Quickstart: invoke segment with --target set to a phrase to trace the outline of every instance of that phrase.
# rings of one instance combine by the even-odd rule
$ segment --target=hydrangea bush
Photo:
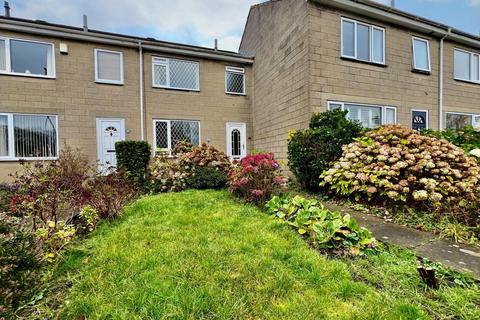
[[[229,191],[235,195],[246,200],[248,202],[259,204],[263,203],[270,199],[273,195],[281,193],[285,191],[287,187],[287,180],[280,172],[280,165],[274,158],[273,154],[269,153],[263,153],[244,157],[240,162],[235,163],[233,168],[229,173]]]
[[[474,223],[479,220],[478,211],[480,200],[480,167],[474,158],[469,156],[460,148],[445,140],[429,136],[424,136],[413,130],[396,125],[389,125],[367,133],[364,137],[356,139],[353,143],[344,146],[342,157],[336,162],[332,168],[321,175],[322,180],[321,185],[326,186],[338,194],[348,196],[355,196],[356,200],[373,200],[383,202],[405,202],[412,206],[436,212],[455,213],[465,222]]]

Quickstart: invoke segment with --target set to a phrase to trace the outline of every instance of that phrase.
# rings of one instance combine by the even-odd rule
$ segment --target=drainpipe
[[[447,33],[441,38],[440,43],[440,49],[439,70],[439,111],[439,124],[438,128],[440,131],[443,130],[443,98],[444,76],[444,40],[451,34],[452,28],[449,28]]]
[[[140,41],[138,42],[139,52],[139,66],[140,80],[139,84],[140,106],[140,120],[141,136],[141,140],[144,141],[145,139],[145,134],[144,113],[144,70],[143,55],[143,51],[142,42]]]

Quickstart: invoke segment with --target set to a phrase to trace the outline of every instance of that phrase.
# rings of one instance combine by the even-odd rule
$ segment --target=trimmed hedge
[[[227,185],[228,179],[227,173],[223,170],[220,170],[214,167],[197,167],[187,181],[187,185],[191,188],[196,189],[222,189]]]
[[[125,172],[129,178],[140,184],[144,184],[147,175],[151,154],[151,147],[146,141],[119,141],[115,145],[117,160],[117,165],[118,169]]]

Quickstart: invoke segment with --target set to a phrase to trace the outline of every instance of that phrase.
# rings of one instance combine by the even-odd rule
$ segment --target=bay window
[[[24,75],[36,77],[40,77],[55,78],[54,44],[50,43],[9,38],[0,38],[0,73],[6,73],[18,75]]]
[[[341,33],[341,53],[342,57],[350,58],[362,61],[385,64],[385,29],[383,28],[345,18],[342,18]]]
[[[396,124],[397,120],[396,119],[396,107],[371,105],[351,103],[337,102],[330,101],[328,104],[328,109],[330,110],[339,109],[348,111],[346,117],[350,120],[355,121],[359,121],[364,127],[369,128],[375,128],[387,124]]]
[[[58,157],[58,122],[56,116],[44,115],[10,114],[4,113],[0,113],[0,160],[15,160],[24,159],[28,160],[41,159],[53,159]]]
[[[185,141],[193,144],[194,145],[199,145],[200,141],[200,121],[184,120],[154,120],[154,145],[157,152],[170,153],[173,147],[179,142]]]

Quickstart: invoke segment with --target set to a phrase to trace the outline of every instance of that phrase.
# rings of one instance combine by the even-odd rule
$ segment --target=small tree
[[[288,144],[288,154],[289,168],[295,176],[302,187],[314,191],[319,189],[320,176],[324,170],[329,169],[331,163],[339,158],[342,154],[342,146],[352,142],[354,138],[359,137],[363,129],[360,123],[348,120],[346,117],[346,111],[342,111],[338,110],[329,111],[322,113],[317,113],[312,116],[308,129],[289,133]]]
[[[115,144],[117,159],[117,166],[120,171],[124,171],[127,175],[127,177],[132,179],[140,185],[144,185],[148,170],[148,165],[150,161],[151,151],[150,145],[144,141],[120,141]]]

